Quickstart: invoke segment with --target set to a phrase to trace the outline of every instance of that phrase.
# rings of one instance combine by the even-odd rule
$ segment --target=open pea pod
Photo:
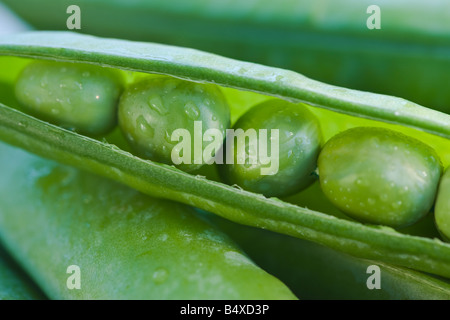
[[[341,130],[357,126],[375,126],[392,128],[426,142],[437,150],[445,167],[450,160],[450,116],[423,107],[403,99],[341,88],[314,81],[294,72],[225,58],[207,53],[185,48],[94,37],[66,32],[33,32],[1,38],[0,43],[0,78],[3,102],[9,105],[0,104],[0,139],[43,156],[99,174],[121,182],[149,195],[179,201],[211,212],[238,223],[262,228],[308,240],[363,258],[382,261],[450,278],[450,246],[437,239],[403,234],[386,227],[372,226],[339,218],[275,198],[268,198],[195,175],[185,173],[173,167],[139,158],[101,139],[97,140],[51,125],[12,108],[16,103],[12,88],[18,72],[33,59],[44,59],[83,62],[137,72],[163,74],[194,81],[214,83],[220,85],[231,107],[233,121],[254,104],[275,96],[290,101],[307,103],[308,107],[320,120],[326,140]]]

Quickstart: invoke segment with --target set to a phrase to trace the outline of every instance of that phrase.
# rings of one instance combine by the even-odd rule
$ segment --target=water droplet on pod
[[[159,268],[154,272],[152,277],[154,282],[157,284],[161,284],[165,282],[167,279],[169,275],[168,271],[167,270],[163,268]]]

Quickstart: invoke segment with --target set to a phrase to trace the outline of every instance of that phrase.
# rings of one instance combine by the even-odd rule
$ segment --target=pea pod
[[[380,262],[356,258],[351,256],[311,242],[264,230],[236,224],[214,215],[203,212],[204,217],[224,231],[245,250],[248,255],[260,266],[283,281],[297,295],[305,299],[338,299],[375,300],[379,299],[400,300],[450,300],[450,283],[409,269],[394,266]],[[374,269],[379,267],[378,279],[374,280]]]
[[[450,10],[450,4],[445,0],[433,0],[431,4],[420,0],[407,1],[331,0],[312,1],[306,0],[273,2],[265,0],[252,1],[251,5],[226,0],[213,5],[208,0],[182,1],[157,1],[136,0],[131,4],[126,1],[86,0],[45,0],[37,2],[32,0],[3,0],[13,9],[38,29],[66,30],[66,22],[70,15],[65,13],[69,6],[75,4],[81,8],[81,32],[102,36],[159,42],[195,48],[239,59],[295,70],[316,79],[341,86],[400,96],[430,107],[449,112],[450,96],[444,85],[450,82],[449,37],[450,26],[447,14]],[[378,19],[380,29],[368,29],[374,21],[371,17],[375,12],[372,5],[377,5],[380,12]]]
[[[0,300],[42,300],[46,298],[42,293],[29,278],[11,258],[9,254],[7,254],[3,248],[0,248]]]
[[[109,180],[43,159],[7,145],[1,144],[2,179],[0,183],[1,196],[0,227],[0,236],[7,248],[24,267],[50,298],[55,299],[296,299],[288,288],[258,267],[233,244],[225,235],[196,217],[192,209],[177,203],[149,198],[136,191]],[[11,162],[9,157],[14,157],[15,161]]]
[[[326,140],[344,129],[356,126],[376,126],[393,128],[427,143],[436,150],[441,150],[439,155],[445,167],[449,164],[450,156],[445,150],[449,150],[450,126],[450,116],[425,108],[403,99],[341,88],[314,81],[294,72],[225,58],[190,49],[153,44],[99,38],[65,32],[32,32],[1,39],[0,44],[1,79],[5,94],[3,100],[11,106],[0,105],[0,138],[8,143],[19,146],[35,153],[117,180],[144,193],[189,204],[214,213],[239,223],[266,229],[312,241],[362,258],[378,260],[443,276],[450,277],[450,246],[436,239],[403,234],[386,227],[377,227],[337,218],[274,198],[266,198],[260,195],[235,188],[198,176],[185,173],[173,167],[141,159],[103,140],[95,140],[43,122],[12,108],[16,103],[7,90],[13,85],[16,74],[33,58],[83,62],[139,72],[163,74],[194,81],[219,84],[229,103],[233,122],[252,105],[276,96],[287,101],[308,103],[307,108],[318,117]]]

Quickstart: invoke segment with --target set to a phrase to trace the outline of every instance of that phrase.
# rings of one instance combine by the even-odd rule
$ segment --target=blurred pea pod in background
[[[303,299],[376,300],[450,300],[450,285],[448,281],[433,277],[426,274],[376,261],[356,258],[329,248],[307,241],[247,226],[239,225],[219,217],[205,212],[201,212],[204,218],[225,232],[262,268],[282,280],[295,294]],[[375,279],[376,275],[372,270],[379,267],[379,278]]]
[[[43,159],[7,145],[0,143],[0,161],[3,169],[0,181],[0,238],[5,247],[51,299],[167,299],[251,299],[280,299],[287,300],[296,298],[284,284],[258,267],[224,234],[195,216],[192,208],[173,202],[149,198],[136,191],[106,179]],[[70,266],[78,266],[79,286],[75,288],[69,286],[71,273]],[[0,260],[0,295],[2,287],[2,269]]]
[[[450,92],[444,86],[450,82],[450,37],[450,2],[444,0],[414,1],[398,0],[326,0],[238,1],[224,0],[218,1],[196,0],[191,1],[133,0],[38,0],[2,0],[12,9],[37,29],[66,30],[68,17],[67,8],[71,5],[79,5],[81,12],[81,32],[95,35],[164,43],[195,48],[243,60],[294,70],[314,79],[341,86],[403,97],[425,106],[450,113]],[[380,29],[368,29],[367,22],[373,13],[369,7],[375,4],[380,10]]]

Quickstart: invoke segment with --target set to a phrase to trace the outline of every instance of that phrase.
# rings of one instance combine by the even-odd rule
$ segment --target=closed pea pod
[[[337,135],[327,142],[320,154],[318,164],[321,186],[326,196],[339,208],[353,217],[364,221],[396,227],[401,227],[413,224],[429,212],[434,201],[438,183],[441,175],[441,166],[439,158],[433,149],[421,142],[391,130],[378,128],[361,127],[348,130]]]
[[[117,70],[85,64],[60,62],[38,61],[27,66],[18,77],[15,88],[17,99],[30,113],[38,116],[43,119],[69,129],[75,130],[84,134],[96,135],[106,133],[115,127],[117,120],[117,106],[122,84],[121,75]]]
[[[8,249],[51,299],[296,299],[289,289],[278,280],[255,265],[225,234],[198,218],[192,208],[169,201],[147,197],[132,189],[103,178],[35,156],[2,143],[0,147],[0,162],[5,171],[0,182],[0,237]],[[70,282],[80,283],[80,289],[71,289]],[[74,273],[69,266],[77,266],[78,273]],[[71,275],[77,275],[79,280],[72,280]],[[14,157],[15,161],[11,162],[9,157]]]
[[[280,278],[295,294],[303,299],[349,299],[366,300],[381,299],[410,300],[439,299],[446,300],[450,299],[450,284],[445,281],[410,269],[393,266],[377,261],[359,259],[351,256],[311,242],[251,227],[236,224],[211,214],[203,213],[205,217],[223,230],[246,251],[255,262],[269,272]],[[369,290],[367,286],[368,275],[367,268],[376,265],[381,269],[381,290]],[[330,269],[330,261],[334,267]]]

